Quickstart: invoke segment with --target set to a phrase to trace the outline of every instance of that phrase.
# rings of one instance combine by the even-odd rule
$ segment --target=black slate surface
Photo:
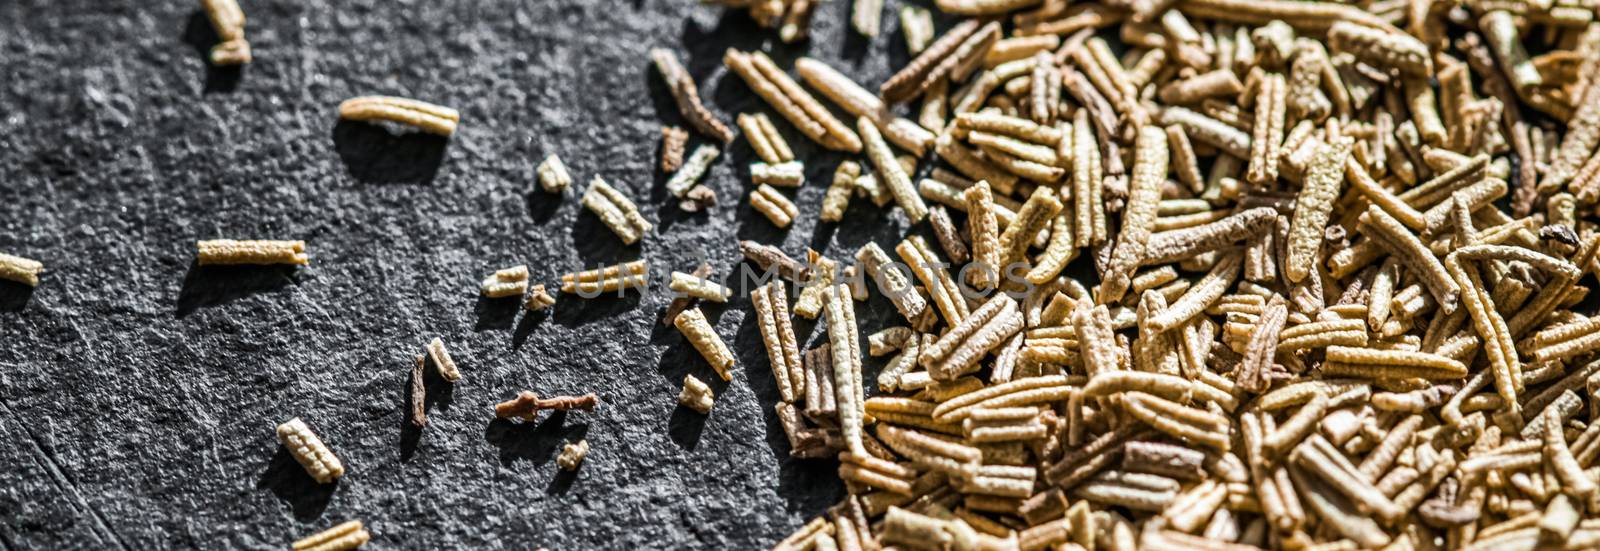
[[[745,204],[751,150],[739,140],[707,178],[725,205],[710,214],[686,215],[668,202],[656,158],[660,124],[683,124],[645,55],[652,45],[676,49],[719,116],[767,108],[719,61],[725,47],[764,48],[785,68],[797,55],[815,55],[873,88],[908,59],[890,1],[881,38],[870,42],[846,30],[850,1],[822,2],[808,43],[783,45],[743,14],[684,0],[602,2],[435,0],[243,0],[256,61],[242,70],[212,70],[202,60],[215,38],[193,1],[9,0],[0,8],[0,251],[40,259],[49,270],[37,291],[0,281],[0,545],[7,549],[279,548],[299,536],[351,518],[367,521],[377,549],[751,548],[768,546],[841,496],[833,461],[792,461],[771,409],[777,393],[746,298],[706,311],[740,358],[731,383],[721,383],[678,333],[655,322],[669,298],[661,294],[585,301],[565,295],[552,314],[527,316],[514,301],[479,300],[477,280],[496,269],[526,262],[537,281],[552,283],[561,272],[637,258],[649,259],[657,282],[708,259],[724,275],[740,267],[736,239],[757,239],[799,254],[809,245],[841,258],[872,238],[889,248],[907,228],[903,217],[858,201],[841,227],[814,223],[820,199],[840,156],[819,152],[782,121],[779,125],[808,167],[808,184],[795,195],[804,213],[794,228],[778,231]],[[335,121],[338,101],[362,94],[394,94],[461,109],[461,130],[449,141]],[[193,267],[194,240],[219,237],[305,239],[313,262],[307,269]],[[436,335],[450,343],[465,375],[454,387],[431,381],[430,425],[409,430],[403,413],[411,356]],[[638,246],[624,247],[576,199],[595,174],[636,198],[658,228]],[[316,486],[274,440],[273,426],[296,415],[310,422],[343,459],[349,472],[337,485]],[[595,391],[604,401],[599,410],[519,423],[494,421],[488,406],[524,388],[545,394]],[[549,152],[560,153],[578,183],[561,198],[535,191],[532,167]],[[708,419],[675,405],[686,372],[712,382],[720,397]],[[587,437],[593,450],[577,474],[561,474],[553,460],[563,441]],[[864,333],[897,319],[877,298],[860,310]],[[797,328],[816,343],[823,329],[802,321]]]

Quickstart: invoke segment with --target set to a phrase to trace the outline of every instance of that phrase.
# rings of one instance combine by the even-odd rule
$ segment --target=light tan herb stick
[[[578,442],[565,444],[557,459],[557,463],[560,468],[567,471],[576,471],[588,455],[589,449],[589,445],[587,440],[579,440]]]
[[[199,265],[267,265],[276,264],[309,265],[309,258],[305,253],[305,241],[233,240],[220,240],[199,241],[197,245],[198,251],[197,261]],[[26,263],[16,265],[26,267]]]
[[[571,185],[573,180],[565,165],[556,154],[550,154],[536,167],[536,176],[541,188],[548,193],[559,194]]]
[[[647,233],[653,229],[654,225],[644,219],[636,204],[622,193],[605,182],[603,178],[595,176],[581,201],[584,207],[593,213],[627,245],[635,244]]]
[[[370,540],[370,535],[360,520],[351,520],[293,542],[292,547],[293,551],[347,551],[361,547]]]
[[[643,288],[648,281],[648,264],[643,259],[591,270],[570,273],[561,275],[561,292],[566,293],[594,296],[602,293],[619,292],[623,290]]]
[[[692,308],[679,314],[674,321],[675,326],[704,358],[724,381],[731,380],[730,369],[736,360],[728,347],[698,308]]]
[[[498,270],[483,280],[480,285],[480,291],[482,295],[489,298],[520,297],[528,290],[528,268],[524,265],[519,265],[514,267]]]
[[[412,99],[389,96],[361,96],[346,100],[339,105],[339,114],[342,119],[365,122],[380,121],[415,127],[421,131],[448,137],[454,133],[460,120],[460,113],[454,109]]]
[[[712,390],[703,382],[691,375],[686,375],[683,387],[678,399],[679,403],[702,414],[709,414],[714,404],[714,398]]]
[[[36,288],[39,283],[39,276],[44,270],[44,265],[36,260],[0,253],[0,278]]]
[[[304,421],[297,417],[277,426],[276,434],[280,442],[313,479],[322,484],[330,483],[346,474],[342,463]]]
[[[201,0],[201,6],[211,24],[213,29],[221,41],[210,50],[209,56],[211,64],[221,66],[230,66],[247,64],[252,61],[251,47],[245,36],[246,17],[236,0]]]

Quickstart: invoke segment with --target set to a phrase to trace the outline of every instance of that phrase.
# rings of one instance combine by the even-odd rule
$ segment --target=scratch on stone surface
[[[6,551],[14,551],[17,547],[13,540],[14,540],[14,536],[12,536],[9,530],[5,529],[4,525],[0,525],[0,543]]]
[[[212,458],[211,464],[215,467],[219,476],[227,477],[217,446],[217,421],[193,398],[197,395],[187,378],[173,377],[173,373],[163,370],[162,374],[169,385],[173,385],[181,389],[185,404],[190,414],[206,431],[206,436]],[[185,343],[183,346],[186,352],[193,353],[192,347]]]
[[[298,76],[301,104],[308,107],[319,105],[316,94],[312,89],[316,82],[319,49],[312,46],[313,36],[309,20],[304,14],[295,18],[295,26],[296,30],[293,50],[300,61],[298,65],[299,72]],[[306,133],[313,132],[315,127],[311,124],[313,119],[318,121],[323,120],[310,115],[315,110],[308,108],[299,110],[294,117],[299,124],[301,132]],[[317,87],[324,90],[328,87],[325,84]]]
[[[67,322],[69,326],[76,335],[78,343],[86,347],[86,354],[94,355],[98,352],[97,339],[94,339],[86,337],[87,333],[79,324],[75,319]]]
[[[86,511],[94,523],[94,528],[101,538],[115,543],[119,549],[126,551],[130,549],[119,533],[114,530],[99,511],[82,498],[82,494],[74,483],[68,479],[55,461],[44,449],[37,436],[27,429],[26,425],[20,422],[17,416],[6,401],[0,400],[0,414],[20,428],[22,433],[26,435],[29,446],[28,450],[37,462],[49,472],[53,481],[59,490],[70,497],[73,505],[80,515]],[[7,549],[12,546],[7,541]]]
[[[303,304],[308,307],[311,311],[321,315],[322,321],[326,323],[330,326],[334,325],[334,321],[332,317],[324,307],[306,295],[300,287],[300,282],[292,278],[285,274],[280,273],[279,276],[288,286],[296,288],[292,294],[296,302]]]
[[[219,476],[226,477],[227,473],[217,446],[217,441],[215,427],[208,427],[208,439],[210,446],[210,452],[212,456],[212,462],[216,469]]]

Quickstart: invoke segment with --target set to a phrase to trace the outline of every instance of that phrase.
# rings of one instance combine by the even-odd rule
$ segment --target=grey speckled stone
[[[719,116],[767,108],[719,62],[724,47],[765,48],[786,68],[799,55],[818,56],[872,87],[908,59],[889,2],[884,35],[872,44],[846,32],[849,0],[821,4],[810,44],[783,45],[744,16],[689,1],[243,0],[256,62],[241,70],[212,70],[202,60],[215,37],[193,1],[11,0],[0,7],[0,250],[40,259],[49,271],[37,291],[0,283],[0,541],[7,549],[280,548],[296,537],[354,517],[368,522],[376,549],[752,548],[768,546],[840,497],[835,462],[791,460],[771,407],[777,395],[746,296],[707,313],[740,358],[731,383],[721,383],[675,330],[657,324],[666,296],[561,300],[552,313],[527,316],[512,302],[479,300],[477,281],[495,269],[526,262],[536,280],[553,284],[558,273],[643,257],[658,279],[707,259],[724,275],[739,267],[736,238],[758,239],[800,255],[808,244],[841,258],[872,238],[889,248],[906,228],[903,216],[857,202],[842,227],[815,225],[820,199],[840,155],[823,153],[779,122],[808,169],[797,227],[779,232],[747,206],[749,147],[737,141],[707,178],[724,202],[711,214],[686,215],[668,203],[656,160],[660,124],[683,124],[644,54],[653,45],[677,49]],[[362,124],[336,124],[335,105],[345,97],[376,93],[413,97],[459,108],[464,118],[454,139],[397,135]],[[307,269],[196,269],[194,240],[219,237],[305,239],[313,262]],[[411,356],[435,335],[450,343],[465,375],[454,387],[431,381],[430,423],[422,432],[409,429],[403,414]],[[637,246],[624,248],[576,199],[596,173],[637,199],[658,229]],[[350,473],[336,485],[317,487],[277,445],[272,427],[296,415],[308,421],[344,460]],[[488,406],[525,388],[546,394],[597,391],[602,407],[527,424],[493,421]],[[578,183],[560,199],[535,190],[532,168],[548,152],[560,152]],[[708,419],[675,406],[685,373],[713,382],[719,401]],[[562,441],[582,436],[593,449],[577,474],[562,474],[553,463]],[[864,332],[894,320],[888,303],[877,299],[860,309]],[[804,320],[796,327],[816,343],[824,332]]]

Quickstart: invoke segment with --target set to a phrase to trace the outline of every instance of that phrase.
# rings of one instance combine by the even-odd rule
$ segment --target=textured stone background
[[[746,297],[707,312],[740,358],[732,383],[722,384],[677,332],[655,323],[668,298],[660,294],[584,301],[566,296],[551,315],[525,316],[513,301],[480,301],[476,282],[494,269],[526,262],[539,282],[565,271],[643,257],[659,281],[706,258],[723,274],[738,269],[736,238],[757,239],[799,254],[809,245],[841,257],[872,238],[889,247],[906,228],[903,217],[857,202],[841,227],[814,224],[820,198],[839,155],[822,154],[780,122],[810,172],[796,228],[779,232],[744,203],[751,152],[740,140],[708,176],[725,205],[711,214],[687,215],[668,204],[656,158],[660,123],[683,124],[645,55],[652,45],[677,49],[719,116],[766,108],[719,62],[724,47],[765,48],[786,68],[797,55],[817,56],[873,87],[908,59],[891,3],[876,42],[846,32],[849,1],[826,1],[816,13],[810,43],[783,46],[745,16],[686,0],[577,1],[403,0],[242,0],[257,61],[240,71],[212,70],[202,60],[215,37],[193,1],[9,0],[0,11],[0,250],[43,260],[49,270],[38,290],[0,282],[0,543],[7,549],[279,548],[295,537],[350,518],[366,520],[379,548],[751,548],[769,545],[836,500],[842,491],[832,461],[791,461],[771,407],[777,395]],[[336,122],[335,105],[348,96],[376,93],[414,97],[459,108],[464,123],[449,141]],[[313,260],[309,269],[196,269],[194,240],[219,237],[305,239]],[[451,344],[466,376],[453,388],[433,380],[429,427],[411,431],[402,414],[411,355],[435,335]],[[577,194],[596,173],[638,199],[658,229],[638,246],[625,247],[577,203]],[[312,424],[344,460],[350,472],[338,485],[318,486],[277,446],[272,427],[296,415]],[[494,421],[488,406],[525,388],[542,393],[598,392],[602,408],[527,424]],[[533,191],[532,167],[548,152],[560,152],[580,183],[560,198]],[[713,381],[719,400],[709,419],[677,407],[674,400],[685,372]],[[594,450],[576,475],[561,474],[553,460],[562,441],[587,437]],[[865,331],[883,326],[893,311],[878,299],[860,310]],[[814,343],[824,332],[801,322]]]

